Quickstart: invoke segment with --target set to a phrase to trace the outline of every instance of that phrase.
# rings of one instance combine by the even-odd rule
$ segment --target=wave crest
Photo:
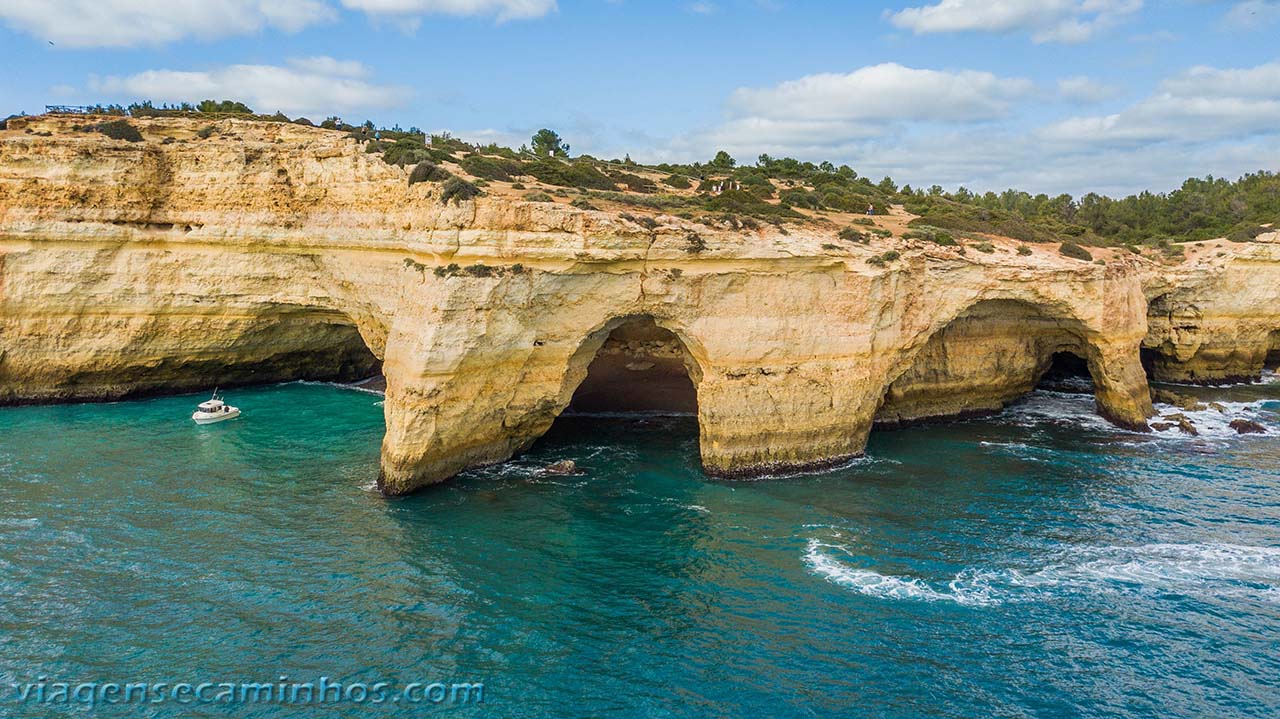
[[[814,573],[864,595],[884,599],[936,602],[945,601],[968,606],[989,606],[1015,601],[1031,601],[1062,593],[1172,592],[1207,597],[1250,597],[1280,603],[1280,548],[1216,543],[1205,543],[1086,547],[1066,550],[1058,560],[1036,571],[1026,572],[1016,569],[965,569],[948,581],[928,581],[918,578],[882,574],[870,569],[853,567],[828,554],[825,549],[845,551],[843,547],[810,540],[803,559]]]

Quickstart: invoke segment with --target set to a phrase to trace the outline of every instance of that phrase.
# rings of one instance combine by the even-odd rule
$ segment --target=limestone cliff
[[[1051,246],[1020,256],[1013,241],[992,238],[997,251],[988,255],[893,239],[841,244],[823,227],[726,231],[663,215],[641,224],[618,214],[492,197],[443,205],[432,183],[408,184],[406,170],[386,165],[340,133],[291,125],[223,120],[209,138],[196,133],[203,124],[173,119],[135,120],[146,141],[131,143],[73,130],[76,118],[44,117],[12,122],[0,136],[0,403],[99,399],[240,382],[359,374],[381,363],[388,385],[380,487],[399,495],[479,464],[503,461],[533,443],[572,402],[591,407],[613,398],[632,408],[689,409],[696,406],[703,464],[711,475],[733,476],[833,462],[861,454],[874,419],[904,421],[997,408],[1032,386],[1054,353],[1071,351],[1088,362],[1101,412],[1115,423],[1141,430],[1152,410],[1139,348],[1147,347],[1160,376],[1212,379],[1256,373],[1277,344],[1280,246],[1219,244],[1175,267],[1108,251],[1103,266],[1060,257]],[[902,253],[896,260],[867,263],[890,248]]]

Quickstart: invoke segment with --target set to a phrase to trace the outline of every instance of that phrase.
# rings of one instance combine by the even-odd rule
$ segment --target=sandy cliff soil
[[[1019,256],[1014,241],[997,239],[991,255],[890,238],[863,245],[840,242],[822,228],[726,232],[663,215],[652,230],[618,215],[493,196],[445,206],[431,182],[408,186],[406,170],[385,165],[339,133],[290,125],[223,120],[212,137],[198,138],[199,123],[174,119],[134,120],[146,141],[132,143],[71,129],[80,119],[55,117],[13,122],[0,136],[0,403],[116,398],[141,393],[303,377],[355,377],[382,368],[388,384],[381,488],[400,495],[474,465],[501,461],[531,445],[572,402],[586,408],[692,409],[685,387],[694,387],[704,467],[712,474],[731,476],[838,461],[861,453],[873,421],[906,421],[997,408],[1032,387],[1055,353],[1070,352],[1087,361],[1102,414],[1122,426],[1143,429],[1152,410],[1142,356],[1160,378],[1211,381],[1256,375],[1280,344],[1280,242],[1209,243],[1175,266],[1108,251],[1103,265],[1063,258],[1050,245]],[[892,249],[902,256],[878,266],[866,260]]]

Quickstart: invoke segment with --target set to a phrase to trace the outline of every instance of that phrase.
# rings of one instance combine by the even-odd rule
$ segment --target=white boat
[[[196,410],[192,415],[192,420],[201,425],[210,424],[232,419],[241,415],[239,408],[227,405],[215,390],[211,399],[199,404]]]

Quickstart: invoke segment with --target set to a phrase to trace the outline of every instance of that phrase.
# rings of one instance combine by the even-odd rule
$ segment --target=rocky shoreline
[[[998,410],[1032,388],[1058,357],[1074,357],[1092,377],[1099,415],[1132,430],[1179,420],[1156,415],[1147,381],[1206,382],[1257,376],[1280,348],[1280,243],[1275,232],[1248,243],[1189,243],[1184,260],[1164,263],[1118,250],[1096,250],[1093,263],[995,236],[981,253],[893,236],[846,244],[822,223],[729,229],[669,215],[604,212],[494,196],[444,203],[428,183],[408,184],[408,170],[369,157],[345,134],[293,125],[227,120],[215,136],[201,139],[196,122],[176,119],[138,120],[143,143],[72,131],[68,118],[45,117],[13,122],[0,136],[0,403],[105,399],[236,381],[366,377],[379,366],[385,376],[387,431],[382,450],[381,490],[394,496],[521,452],[546,431],[582,387],[591,389],[591,407],[652,401],[697,410],[703,466],[710,475],[747,476],[839,463],[862,454],[873,423],[902,423]]]

